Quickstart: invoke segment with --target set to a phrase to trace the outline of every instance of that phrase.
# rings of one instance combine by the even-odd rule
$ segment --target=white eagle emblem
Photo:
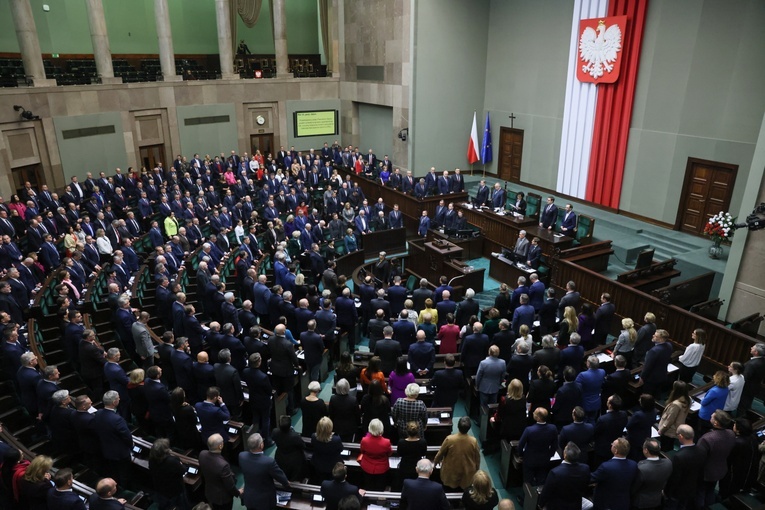
[[[604,75],[604,70],[610,73],[614,68],[613,64],[616,60],[621,48],[622,32],[617,24],[613,24],[606,29],[605,22],[601,20],[598,24],[597,31],[591,27],[586,27],[581,35],[579,45],[580,58],[588,64],[582,66],[582,71],[590,75],[593,79],[597,79]]]

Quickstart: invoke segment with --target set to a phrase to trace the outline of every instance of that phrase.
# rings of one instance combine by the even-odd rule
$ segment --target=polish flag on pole
[[[469,163],[472,164],[479,161],[479,150],[477,132],[476,112],[474,110],[474,115],[473,119],[471,132],[468,145],[467,152],[467,158]]]

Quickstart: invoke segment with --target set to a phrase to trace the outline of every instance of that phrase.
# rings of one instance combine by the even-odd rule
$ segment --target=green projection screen
[[[296,138],[301,137],[331,135],[338,135],[338,110],[313,110],[311,111],[300,111],[294,112],[294,135]]]

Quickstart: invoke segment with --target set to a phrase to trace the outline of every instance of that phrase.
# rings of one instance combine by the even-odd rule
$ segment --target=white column
[[[103,8],[102,0],[86,0],[86,5],[93,49],[98,75],[101,83],[122,83],[122,79],[114,77],[112,58]]]
[[[275,48],[276,65],[277,67],[276,73],[277,77],[282,78],[289,77],[289,68],[287,44],[286,19],[285,6],[285,0],[273,0],[273,29]]]
[[[230,4],[229,0],[215,0],[218,37],[219,54],[221,73],[222,79],[238,79],[240,75],[234,74],[233,63],[232,40],[230,14]]]
[[[175,69],[175,60],[167,0],[155,0],[155,16],[159,48],[160,63],[164,81],[182,81],[182,77],[177,75]]]
[[[21,53],[25,74],[27,78],[32,86],[56,86],[56,81],[46,79],[41,52],[34,19],[30,3],[30,0],[10,0],[11,12]]]

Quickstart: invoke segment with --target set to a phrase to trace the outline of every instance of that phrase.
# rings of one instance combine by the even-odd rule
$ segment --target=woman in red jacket
[[[387,484],[387,475],[390,468],[388,460],[392,453],[392,449],[390,440],[382,436],[384,428],[382,422],[378,419],[373,419],[368,426],[368,433],[362,440],[360,444],[360,465],[365,474],[365,481],[364,488],[368,491],[384,491]]]

